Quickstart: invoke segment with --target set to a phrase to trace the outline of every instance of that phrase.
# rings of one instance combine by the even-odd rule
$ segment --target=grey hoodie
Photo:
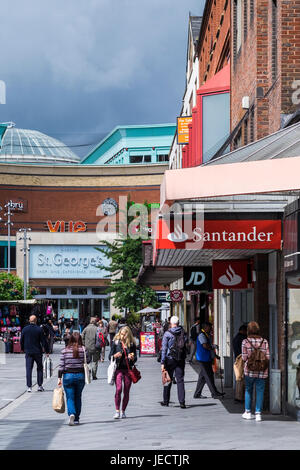
[[[178,326],[172,328],[165,332],[163,337],[162,344],[161,364],[165,363],[166,358],[171,358],[170,354],[170,350],[174,343],[175,339],[175,338],[174,334],[179,335],[183,329],[182,326]],[[185,332],[184,338],[185,336],[185,340],[187,343],[187,336]]]

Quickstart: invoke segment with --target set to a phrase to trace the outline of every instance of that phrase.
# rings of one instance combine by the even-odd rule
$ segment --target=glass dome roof
[[[51,137],[38,131],[33,130],[19,129],[12,127],[11,128],[7,128],[0,144],[0,162],[11,163],[47,163],[51,164],[55,163],[59,164],[74,163],[79,163],[81,159],[64,144],[58,140]]]

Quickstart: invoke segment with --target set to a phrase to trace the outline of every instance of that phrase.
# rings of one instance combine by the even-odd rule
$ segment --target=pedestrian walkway
[[[172,385],[171,402],[169,407],[161,407],[162,391],[160,365],[153,357],[140,357],[137,364],[142,374],[142,380],[132,386],[130,400],[126,413],[128,417],[124,420],[113,420],[115,388],[107,384],[106,375],[108,361],[99,364],[98,373],[99,379],[86,386],[83,393],[83,407],[80,426],[68,427],[67,414],[61,415],[54,412],[51,406],[53,390],[57,382],[57,369],[52,378],[44,382],[45,392],[34,392],[30,394],[26,392],[24,359],[23,355],[8,357],[7,366],[0,366],[0,380],[7,388],[15,399],[0,410],[0,450],[28,449],[33,450],[70,450],[74,449],[143,450],[241,449],[239,450],[270,449],[300,449],[299,435],[300,431],[299,423],[282,416],[267,415],[263,422],[247,421],[243,420],[240,413],[228,411],[236,409],[231,397],[220,400],[209,398],[202,400],[193,398],[197,380],[197,372],[187,363],[186,370],[186,409],[180,409],[177,399],[177,387]],[[53,360],[57,366],[61,345],[55,345]],[[24,380],[2,382],[4,374],[9,378],[16,378]],[[210,396],[208,389],[205,385],[204,394]],[[13,389],[13,383],[17,384],[15,393]],[[25,393],[21,393],[22,386]]]

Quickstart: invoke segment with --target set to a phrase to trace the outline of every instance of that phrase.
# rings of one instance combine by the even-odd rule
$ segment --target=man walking
[[[100,359],[100,350],[96,350],[96,345],[97,323],[97,317],[90,317],[90,324],[83,330],[82,335],[82,339],[83,343],[89,354],[91,359],[90,366],[92,372],[92,376],[93,380],[97,380],[97,375],[98,363]]]
[[[208,322],[203,323],[201,331],[197,339],[197,347],[196,358],[199,363],[200,367],[200,371],[197,385],[195,393],[193,398],[207,398],[201,394],[205,383],[207,384],[212,395],[212,398],[217,398],[225,395],[223,393],[219,392],[215,386],[213,369],[212,368],[212,361],[214,357],[220,358],[213,351],[218,347],[212,344],[211,340],[211,336],[212,324]]]
[[[172,381],[166,386],[164,386],[163,393],[163,400],[161,403],[162,406],[169,406],[171,388],[172,386],[172,382],[174,371],[176,376],[178,397],[181,408],[186,408],[185,401],[184,374],[185,365],[187,336],[183,328],[179,325],[179,321],[178,317],[174,316],[170,320],[170,329],[164,333],[162,343],[161,366],[162,371],[166,369]]]
[[[195,319],[195,323],[192,326],[190,331],[191,351],[189,362],[191,364],[193,363],[193,359],[197,349],[197,339],[200,332],[200,317],[196,317]]]
[[[31,315],[29,319],[29,324],[22,330],[20,343],[21,345],[21,350],[25,352],[26,368],[26,378],[27,382],[28,392],[32,392],[32,373],[34,362],[36,362],[37,366],[37,373],[38,391],[44,391],[43,385],[43,364],[42,360],[43,350],[49,355],[49,347],[41,327],[37,327],[37,318],[35,315]]]

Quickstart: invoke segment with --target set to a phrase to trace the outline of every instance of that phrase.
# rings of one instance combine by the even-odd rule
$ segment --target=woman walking
[[[129,374],[128,369],[132,367],[137,360],[136,349],[136,344],[129,326],[124,326],[117,334],[114,338],[109,356],[109,361],[113,356],[115,359],[117,364],[115,376],[116,391],[115,396],[115,402],[116,411],[113,419],[126,418],[125,411],[129,401],[129,394],[132,381]],[[122,390],[122,383],[124,383],[122,410],[120,410]]]
[[[62,375],[63,377],[63,385],[66,395],[67,406],[70,426],[78,424],[82,405],[82,400],[81,398],[83,389],[85,385],[84,362],[85,354],[86,356],[86,361],[90,362],[89,354],[88,353],[83,346],[81,337],[79,333],[75,332],[70,336],[67,347],[62,350],[61,353],[58,374],[58,386],[62,386]]]
[[[100,320],[98,323],[98,332],[101,332],[103,335],[105,342],[104,346],[101,348],[100,357],[101,362],[104,362],[105,358],[105,352],[107,339],[108,333],[107,327],[105,327],[103,320]]]
[[[247,329],[247,338],[242,341],[242,358],[245,364],[244,366],[245,388],[245,413],[241,416],[245,419],[254,419],[254,417],[251,413],[253,390],[254,383],[256,390],[256,398],[255,417],[256,421],[262,421],[261,414],[263,406],[265,383],[268,376],[268,367],[270,355],[268,341],[261,337],[258,323],[254,322],[249,322]]]

